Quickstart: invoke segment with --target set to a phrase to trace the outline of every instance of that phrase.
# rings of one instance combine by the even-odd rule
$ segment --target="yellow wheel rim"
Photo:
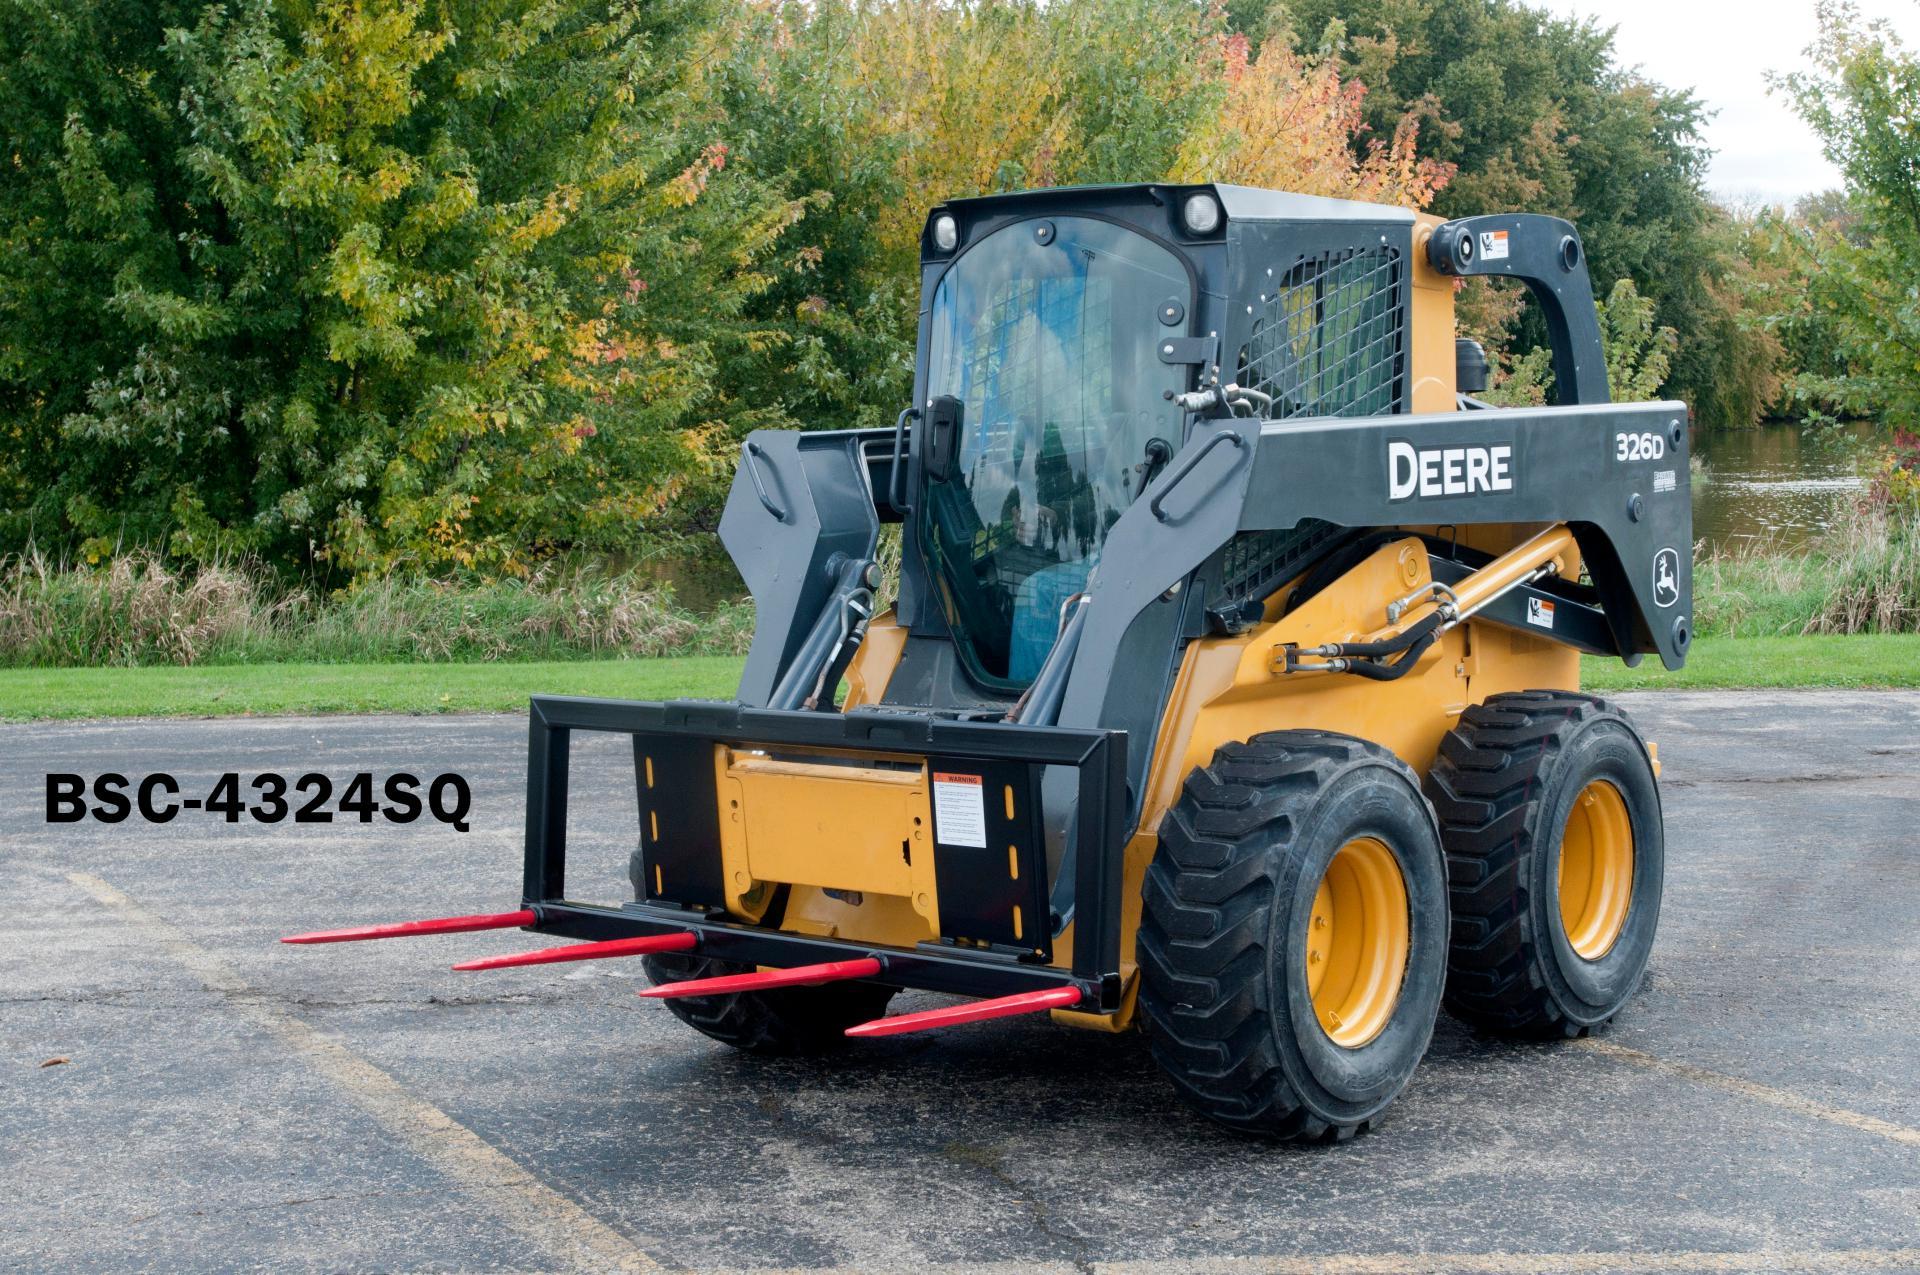
[[[1316,890],[1308,932],[1306,958],[1308,991],[1320,1026],[1335,1044],[1355,1049],[1376,1038],[1389,1022],[1403,984],[1410,942],[1409,904],[1405,883],[1397,860],[1385,844],[1371,837],[1347,842],[1332,859]]]
[[[1611,949],[1624,928],[1632,893],[1634,857],[1631,822],[1621,792],[1609,781],[1596,780],[1588,784],[1576,799],[1561,838],[1557,887],[1561,920],[1570,946],[1583,960],[1597,961]]]

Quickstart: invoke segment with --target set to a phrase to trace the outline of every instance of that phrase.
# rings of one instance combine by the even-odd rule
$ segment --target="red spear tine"
[[[872,977],[881,973],[884,967],[880,959],[863,958],[855,960],[830,962],[783,969],[668,983],[641,991],[639,996],[660,999],[694,996],[705,996]]]
[[[698,943],[695,933],[683,931],[658,935],[641,936],[607,941],[574,944],[462,962],[450,967],[457,971],[471,971],[690,950]]]
[[[431,934],[459,933],[530,926],[537,922],[536,913],[528,908],[508,913],[468,915],[300,934],[284,937],[281,941],[288,944],[317,944]]]
[[[1083,993],[1077,988],[1069,986],[1028,992],[879,1019],[845,1029],[848,1037],[872,1037],[904,1034],[941,1027],[1069,1007],[1080,1002]]]

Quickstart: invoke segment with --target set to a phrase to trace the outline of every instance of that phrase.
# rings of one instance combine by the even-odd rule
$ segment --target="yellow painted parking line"
[[[410,1093],[386,1072],[295,1016],[249,986],[233,968],[176,927],[147,911],[114,886],[91,873],[69,872],[66,879],[138,931],[144,941],[164,951],[241,1016],[277,1038],[343,1092],[392,1135],[547,1254],[577,1270],[647,1272],[661,1269],[624,1236],[547,1185],[433,1104]]]
[[[1575,1043],[1589,1051],[1691,1081],[1712,1086],[1799,1114],[1863,1132],[1877,1135],[1905,1145],[1920,1147],[1920,1130],[1854,1111],[1818,1102],[1790,1092],[1689,1064],[1671,1061],[1602,1039],[1589,1037]]]

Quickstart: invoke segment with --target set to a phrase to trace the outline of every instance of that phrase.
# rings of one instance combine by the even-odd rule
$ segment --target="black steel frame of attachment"
[[[536,913],[536,931],[595,941],[687,930],[697,934],[700,953],[743,964],[789,966],[878,955],[885,967],[877,982],[982,997],[1068,986],[1079,989],[1087,1012],[1118,1011],[1122,989],[1119,954],[1122,868],[1126,838],[1126,735],[1122,732],[951,720],[924,714],[893,712],[818,713],[748,708],[735,703],[695,701],[655,703],[537,695],[530,702],[523,905]],[[907,950],[786,933],[735,921],[722,911],[645,901],[612,908],[565,898],[569,764],[572,732],[581,730],[630,735],[677,736],[739,746],[824,749],[967,758],[1074,768],[1078,792],[1074,864],[1075,916],[1070,969],[1024,961],[1000,952],[929,942]]]

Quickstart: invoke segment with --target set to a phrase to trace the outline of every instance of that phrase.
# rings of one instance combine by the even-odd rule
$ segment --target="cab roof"
[[[1126,183],[1054,187],[945,200],[939,207],[966,212],[985,212],[1027,205],[1064,201],[1076,203],[1094,202],[1088,197],[1105,195],[1120,204],[1144,197],[1158,201],[1171,201],[1198,190],[1210,190],[1218,197],[1228,221],[1289,222],[1414,222],[1416,213],[1404,207],[1317,196],[1238,185],[1210,183]]]

